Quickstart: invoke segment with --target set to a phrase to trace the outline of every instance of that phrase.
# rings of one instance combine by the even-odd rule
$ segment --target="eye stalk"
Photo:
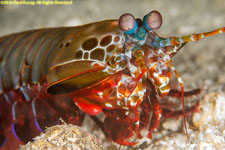
[[[133,15],[128,13],[126,13],[127,14],[123,14],[121,17],[120,15],[119,22],[119,26],[122,31],[123,31],[127,34],[134,34],[135,32],[138,27],[137,23]]]
[[[158,11],[154,10],[155,11],[152,11],[146,15],[145,15],[143,19],[143,23],[146,29],[147,28],[149,30],[155,30],[160,28],[162,24],[162,17],[160,13]]]

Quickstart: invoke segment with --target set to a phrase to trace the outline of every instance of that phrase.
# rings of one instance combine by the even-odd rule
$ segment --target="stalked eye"
[[[126,33],[127,34],[132,34],[136,31],[137,27],[137,24],[135,19],[134,16],[128,13],[125,14],[124,13],[121,17],[120,15],[119,21],[119,25],[120,29]]]
[[[162,17],[160,13],[158,11],[154,10],[155,11],[152,11],[146,15],[144,16],[143,21],[145,27],[149,30],[154,30],[160,28],[162,24]]]

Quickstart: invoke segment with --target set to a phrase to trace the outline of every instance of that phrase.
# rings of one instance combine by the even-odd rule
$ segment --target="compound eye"
[[[127,34],[134,34],[134,32],[135,32],[137,28],[137,24],[135,19],[133,15],[128,13],[121,15],[119,19],[119,25],[120,29],[126,33]]]
[[[161,27],[162,23],[162,17],[160,13],[158,11],[154,10],[155,11],[152,11],[146,15],[144,16],[143,21],[145,27],[149,30],[155,30]]]

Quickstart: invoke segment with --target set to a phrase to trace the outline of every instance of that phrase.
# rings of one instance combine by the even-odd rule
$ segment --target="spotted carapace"
[[[0,37],[0,145],[2,149],[13,149],[18,148],[18,145],[30,141],[47,127],[58,124],[60,118],[69,123],[81,125],[85,115],[89,115],[92,120],[100,127],[107,138],[121,145],[135,145],[136,141],[131,141],[132,138],[141,139],[143,136],[142,131],[146,131],[148,138],[152,138],[152,131],[158,128],[161,117],[183,116],[184,120],[187,113],[197,111],[197,104],[190,107],[184,106],[184,97],[194,95],[199,93],[202,89],[196,89],[189,92],[184,92],[182,79],[176,70],[172,62],[173,56],[187,43],[191,41],[197,41],[203,38],[225,32],[225,27],[213,31],[197,34],[193,34],[181,37],[174,37],[164,38],[157,35],[155,30],[159,29],[162,24],[162,18],[160,13],[154,10],[149,13],[143,19],[135,19],[133,15],[129,14],[124,14],[117,20],[108,20],[75,27],[50,28],[27,31]],[[164,96],[178,97],[182,99],[183,109],[179,110],[170,110],[169,107],[163,107],[160,102]],[[170,89],[172,73],[173,71],[182,90]],[[98,115],[101,113],[105,115],[102,122]]]

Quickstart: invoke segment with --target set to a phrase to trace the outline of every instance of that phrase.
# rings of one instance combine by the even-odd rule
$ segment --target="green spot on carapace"
[[[107,52],[111,52],[115,49],[115,45],[111,45],[107,47]]]
[[[88,59],[88,54],[89,56],[88,52],[85,52],[84,55],[84,59]]]
[[[114,42],[118,42],[120,40],[120,36],[116,36],[114,39]]]
[[[91,52],[91,57],[90,55],[91,59],[95,59],[101,61],[103,61],[105,53],[103,49],[99,48],[95,49],[95,50]]]
[[[112,36],[110,35],[103,37],[100,42],[100,46],[104,46],[102,47],[109,45],[110,44],[112,40]]]
[[[75,54],[75,58],[77,59],[81,59],[83,54],[84,53],[80,50],[78,50]]]
[[[91,39],[87,39],[87,40],[83,42],[82,47],[84,50],[91,50],[95,48],[98,44],[98,39],[96,38],[89,38]]]

